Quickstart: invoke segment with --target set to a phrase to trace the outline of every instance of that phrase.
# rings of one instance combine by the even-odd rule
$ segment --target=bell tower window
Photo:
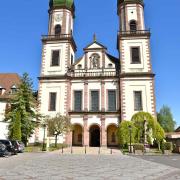
[[[134,64],[140,64],[141,63],[140,54],[140,47],[131,47],[131,63]]]
[[[130,31],[132,32],[136,32],[137,30],[137,25],[135,20],[131,20],[133,21],[130,21]]]
[[[59,24],[55,26],[55,35],[60,35],[61,33],[61,24],[60,26]]]
[[[59,64],[60,55],[60,51],[58,50],[54,50],[53,49],[52,54],[51,66],[59,66],[60,62]]]

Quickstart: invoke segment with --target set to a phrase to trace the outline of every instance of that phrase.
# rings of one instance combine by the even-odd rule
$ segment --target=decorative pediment
[[[93,49],[107,49],[105,46],[100,43],[96,42],[94,42],[90,44],[83,49],[85,50],[87,50],[90,49],[88,50]]]

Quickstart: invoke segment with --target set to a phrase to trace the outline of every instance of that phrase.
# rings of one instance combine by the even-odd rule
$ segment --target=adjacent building
[[[75,5],[73,0],[50,0],[49,7],[49,20],[48,35],[42,36],[42,60],[41,71],[39,79],[39,112],[45,115],[54,116],[58,113],[69,116],[73,125],[73,131],[63,136],[64,140],[67,144],[77,146],[114,146],[118,145],[117,136],[117,129],[121,121],[130,120],[134,113],[141,111],[149,112],[156,117],[156,111],[154,87],[154,74],[152,69],[150,49],[150,31],[146,29],[144,19],[144,4],[143,0],[118,0],[117,6],[117,10],[119,18],[119,31],[117,35],[117,49],[119,53],[119,57],[115,57],[109,54],[106,46],[97,41],[96,36],[93,37],[93,41],[84,48],[84,54],[79,59],[75,59],[76,45],[73,35],[75,12]]]
[[[3,74],[0,74],[0,139],[7,139],[8,137],[8,123],[4,122],[5,116],[5,112],[6,110],[9,106],[10,105],[9,102],[10,99],[16,91],[19,83],[20,83],[20,78],[18,74],[12,73],[7,73]]]

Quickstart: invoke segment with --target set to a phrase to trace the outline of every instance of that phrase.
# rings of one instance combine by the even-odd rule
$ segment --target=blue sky
[[[38,85],[37,77],[39,76],[41,57],[41,34],[47,34],[48,18],[48,0],[22,0],[14,1],[10,1],[2,1],[0,8],[0,22],[1,26],[0,31],[0,72],[16,72],[21,75],[24,72],[28,72],[33,80],[35,89],[37,89]],[[179,123],[176,124],[180,125],[180,44],[180,16],[179,12],[180,2],[179,0],[171,0],[170,3],[163,0],[145,0],[145,15],[146,27],[151,29],[152,34],[151,41],[152,60],[154,72],[156,73],[156,89],[157,109],[158,111],[163,104],[170,106],[174,115],[174,119]],[[82,48],[92,41],[92,35],[96,32],[98,41],[99,41],[108,47],[108,51],[113,55],[118,56],[118,53],[116,49],[116,40],[118,28],[118,20],[116,4],[116,0],[76,0],[76,15],[74,36],[78,47],[77,58],[83,54]]]

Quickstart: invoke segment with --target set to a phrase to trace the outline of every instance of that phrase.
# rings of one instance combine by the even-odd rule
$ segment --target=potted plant
[[[172,153],[172,149],[173,145],[172,147],[172,142],[163,142],[162,145],[162,150],[163,154],[168,155],[170,155]]]
[[[134,149],[133,147],[134,150],[134,153],[137,155],[143,155],[144,151],[144,144],[138,143],[140,144],[135,144],[133,145]]]

